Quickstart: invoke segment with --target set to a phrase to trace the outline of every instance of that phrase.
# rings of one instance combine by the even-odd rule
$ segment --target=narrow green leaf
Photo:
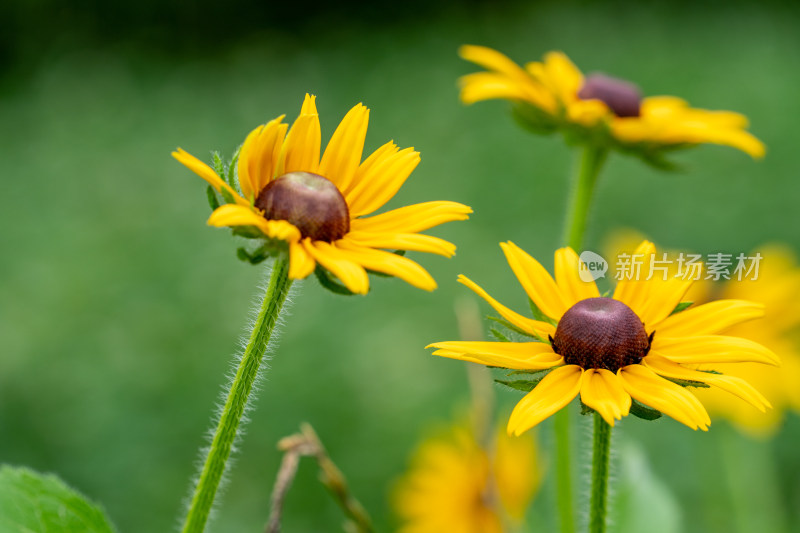
[[[634,399],[632,399],[632,404],[630,410],[630,414],[642,419],[651,421],[660,418],[663,414],[659,411],[648,407]]]
[[[238,147],[234,153],[228,165],[227,172],[227,181],[230,186],[235,190],[236,189],[235,180],[235,171],[239,157],[240,153],[241,147]]]
[[[688,302],[680,302],[674,309],[671,313],[671,315],[683,311],[692,305],[695,302],[691,302],[687,301]]]
[[[102,508],[89,501],[82,495],[69,487],[53,474],[43,475],[22,467],[1,466],[0,471],[0,531],[12,533],[34,532],[39,533],[111,533],[115,531]]]
[[[543,378],[544,374],[548,373],[553,369],[543,369],[539,370],[516,370],[512,371],[507,374],[508,376],[523,375],[532,375],[543,374],[539,379]]]
[[[235,203],[235,200],[232,194],[227,189],[223,187],[220,192],[222,197],[226,202],[227,203],[231,204]]]

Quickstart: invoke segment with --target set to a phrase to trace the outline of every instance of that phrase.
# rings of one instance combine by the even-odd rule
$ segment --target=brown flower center
[[[314,240],[331,242],[341,238],[349,231],[349,211],[346,201],[336,186],[329,180],[322,176],[313,173],[299,171],[285,174],[268,183],[255,200],[255,206],[264,211],[265,218],[269,220],[286,220],[299,229],[303,237],[309,237]]]
[[[606,104],[614,114],[620,117],[636,117],[640,116],[641,93],[636,85],[627,81],[600,74],[592,74],[587,77],[578,93],[578,97],[583,100],[596,99],[600,100]]]
[[[604,368],[614,372],[623,366],[640,363],[642,359],[649,351],[652,340],[652,333],[649,338],[639,317],[626,304],[611,298],[599,297],[582,300],[571,307],[562,317],[558,324],[555,335],[551,342],[554,351],[564,357],[565,363],[578,365],[585,369],[594,368]]]

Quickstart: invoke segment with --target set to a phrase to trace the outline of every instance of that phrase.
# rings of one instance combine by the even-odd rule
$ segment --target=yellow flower
[[[394,495],[395,507],[403,522],[399,533],[503,533],[504,517],[515,523],[521,522],[526,510],[541,482],[541,470],[538,464],[535,441],[529,434],[521,438],[512,438],[500,431],[491,453],[487,453],[477,442],[470,431],[461,427],[455,427],[445,434],[428,439],[420,445],[414,456],[411,469],[400,482]]]
[[[800,413],[800,347],[797,334],[800,321],[800,268],[793,253],[781,245],[770,245],[761,248],[749,256],[760,254],[762,258],[757,279],[734,280],[726,281],[719,291],[720,296],[726,298],[742,298],[763,304],[766,310],[764,318],[732,327],[724,333],[751,339],[781,354],[781,369],[748,363],[737,365],[718,365],[715,369],[734,376],[745,377],[761,390],[774,407],[766,417],[742,404],[725,402],[715,390],[698,390],[700,397],[711,413],[723,416],[748,433],[759,436],[768,436],[779,428],[785,413],[788,408]]]
[[[742,300],[720,300],[672,314],[693,282],[679,278],[623,279],[617,284],[612,298],[602,297],[593,281],[582,281],[579,271],[580,257],[570,248],[559,249],[555,255],[555,281],[538,262],[511,242],[501,244],[507,260],[528,296],[542,314],[542,320],[529,319],[500,304],[472,281],[463,276],[458,279],[483,298],[508,322],[541,342],[442,342],[432,344],[436,355],[515,370],[550,370],[533,389],[515,407],[508,424],[508,432],[519,435],[564,407],[580,394],[582,402],[599,413],[610,425],[630,413],[633,399],[664,413],[694,429],[707,430],[711,420],[697,397],[673,381],[701,382],[738,396],[761,410],[769,406],[769,402],[742,378],[695,370],[698,364],[754,362],[778,365],[778,358],[772,351],[751,340],[717,334],[726,328],[763,315],[763,305]],[[645,240],[635,252],[650,260],[655,256],[655,246]]]
[[[314,96],[306,95],[300,114],[290,128],[279,117],[252,130],[241,147],[237,170],[240,191],[235,190],[207,165],[181,149],[172,153],[174,157],[205,180],[230,202],[214,210],[208,221],[211,226],[256,228],[264,237],[288,243],[290,262],[289,278],[302,279],[312,273],[318,264],[337,277],[353,293],[365,294],[369,289],[368,270],[396,276],[419,288],[431,291],[437,286],[430,274],[415,262],[388,250],[403,250],[429,252],[449,257],[455,253],[455,246],[447,241],[418,233],[448,221],[467,219],[471,209],[459,203],[443,201],[429,202],[404,207],[368,217],[393,197],[419,162],[419,153],[410,148],[401,150],[392,142],[385,143],[362,162],[361,158],[367,130],[369,110],[359,103],[343,118],[320,158],[321,129]]]
[[[647,151],[705,143],[725,145],[739,149],[756,158],[764,157],[764,144],[747,131],[747,118],[739,113],[691,108],[684,100],[670,96],[658,96],[642,98],[638,88],[631,83],[599,74],[584,76],[565,54],[558,52],[546,53],[542,62],[532,62],[521,67],[500,52],[482,46],[466,45],[458,50],[462,58],[484,67],[487,71],[466,75],[460,79],[462,101],[467,104],[489,99],[506,99],[522,105],[521,115],[534,122],[540,129],[577,128],[585,133],[598,132],[607,134],[610,141],[625,149]]]

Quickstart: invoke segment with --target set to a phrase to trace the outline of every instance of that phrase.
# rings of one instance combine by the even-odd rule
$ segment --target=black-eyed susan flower
[[[765,152],[764,144],[747,131],[748,121],[742,114],[726,111],[714,111],[692,108],[682,99],[671,96],[642,97],[640,90],[632,83],[600,74],[583,75],[564,53],[548,52],[541,62],[531,62],[521,67],[500,52],[482,46],[466,45],[459,49],[461,57],[488,70],[461,77],[461,100],[467,104],[490,99],[505,99],[518,104],[515,109],[523,122],[540,131],[566,130],[589,142],[600,143],[637,154],[656,164],[664,150],[709,143],[731,146],[759,159]]]
[[[499,431],[489,453],[480,445],[468,429],[457,425],[448,431],[425,440],[415,452],[410,469],[400,481],[394,494],[394,506],[403,523],[399,533],[502,533],[509,530],[509,525],[518,524],[522,521],[526,510],[541,483],[542,473],[534,439],[529,435],[519,438],[511,438],[505,432]]]
[[[437,285],[428,272],[415,262],[392,251],[423,251],[450,257],[455,253],[455,246],[448,241],[419,232],[449,221],[466,219],[472,209],[456,202],[436,201],[403,207],[371,216],[394,196],[420,161],[419,153],[412,148],[400,149],[390,140],[362,161],[362,153],[368,125],[369,109],[360,104],[352,108],[342,120],[321,156],[321,129],[314,96],[306,95],[300,114],[289,129],[282,116],[252,130],[242,145],[238,159],[238,191],[218,175],[213,169],[185,151],[178,149],[173,156],[205,180],[228,202],[214,210],[208,221],[211,226],[253,229],[263,238],[285,242],[288,246],[291,279],[303,279],[320,266],[337,277],[353,293],[364,294],[369,290],[368,270],[398,277],[419,288],[432,291]]]
[[[519,435],[563,408],[579,395],[583,404],[596,411],[610,425],[630,413],[634,400],[664,413],[694,429],[707,430],[711,420],[701,402],[682,385],[693,384],[716,387],[739,397],[761,410],[769,407],[769,402],[742,378],[697,370],[698,365],[750,362],[778,364],[777,356],[759,343],[739,337],[718,334],[729,327],[763,315],[763,305],[741,300],[720,300],[675,313],[693,279],[648,277],[644,266],[641,275],[619,280],[612,297],[601,296],[594,281],[584,281],[580,275],[580,258],[571,248],[562,248],[555,253],[555,280],[551,277],[541,264],[511,242],[501,244],[507,260],[531,301],[541,315],[540,320],[525,317],[499,303],[472,281],[463,276],[458,279],[483,298],[516,329],[536,338],[536,342],[441,342],[432,344],[436,355],[515,370],[548,372],[516,406],[508,422],[508,432]],[[655,246],[645,240],[635,252],[651,260],[655,255]]]

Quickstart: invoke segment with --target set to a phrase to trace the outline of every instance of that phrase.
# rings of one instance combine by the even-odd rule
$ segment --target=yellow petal
[[[715,334],[735,325],[764,316],[764,306],[753,302],[729,299],[715,301],[687,309],[668,317],[659,323],[653,325],[657,330],[659,335],[667,337],[674,337]]]
[[[460,93],[459,97],[462,103],[469,105],[479,101],[494,99],[500,99],[537,102],[537,96],[531,96],[532,91],[523,84],[504,75],[490,72],[479,72],[466,75],[459,78]]]
[[[651,369],[656,373],[660,375],[683,380],[697,381],[715,386],[744,400],[763,412],[771,406],[768,400],[746,381],[738,377],[697,371],[688,369],[662,356],[652,353],[643,358],[643,364]]]
[[[348,185],[344,192],[352,218],[369,214],[380,208],[394,196],[404,183],[420,161],[420,155],[412,148],[407,148],[395,153],[387,154],[383,157],[369,164],[364,172],[356,171],[354,179]]]
[[[575,251],[568,247],[564,247],[556,251],[555,256],[555,264],[554,268],[556,283],[564,296],[569,307],[583,299],[599,297],[600,294],[594,281],[592,280],[586,282],[582,280],[579,274],[579,267],[583,264]]]
[[[271,238],[283,240],[289,242],[294,242],[300,239],[300,233],[298,229],[290,223],[284,220],[267,220],[257,213],[252,210],[252,208],[233,204],[226,204],[216,209],[209,218],[207,223],[212,226],[219,227],[244,226],[252,226],[257,228],[265,235]]]
[[[300,114],[291,127],[284,143],[279,168],[275,171],[278,176],[289,172],[302,171],[314,173],[318,173],[321,139],[321,133],[319,119],[315,104],[315,97],[307,94]]]
[[[693,429],[707,430],[710,420],[705,409],[696,397],[678,385],[660,377],[651,370],[639,364],[622,367],[617,373],[625,390],[635,399],[649,406],[662,412]]]
[[[411,233],[416,233],[447,222],[468,219],[468,215],[473,212],[470,207],[456,202],[444,201],[433,201],[403,207],[370,217],[351,220],[351,231]]]
[[[462,341],[445,342],[433,343],[425,348],[436,348],[434,355],[470,361],[492,366],[523,370],[540,370],[547,369],[559,364],[563,361],[562,357],[554,353],[549,344],[538,342],[519,343],[515,342],[484,342]]]
[[[334,243],[336,247],[346,253],[348,258],[370,270],[387,274],[401,279],[418,288],[429,291],[434,290],[437,286],[436,282],[428,272],[417,263],[407,258],[388,252],[360,246],[353,244],[346,237]]]
[[[654,276],[652,279],[643,281],[650,285],[648,301],[642,305],[638,314],[640,318],[650,332],[657,324],[669,316],[676,307],[683,299],[686,293],[694,282],[694,279],[670,278],[666,280]]]
[[[372,233],[361,231],[352,231],[346,235],[349,241],[362,246],[392,250],[402,250],[428,252],[451,258],[455,253],[455,245],[442,239],[428,235],[412,233]]]
[[[249,202],[243,198],[217,175],[215,171],[198,159],[179,147],[177,150],[171,153],[172,156],[203,179],[219,192],[226,190],[234,199],[237,205],[248,206]]]
[[[300,241],[290,243],[289,249],[290,255],[290,264],[289,275],[290,279],[303,279],[310,275],[316,267],[316,263],[312,256],[307,252],[304,246]],[[309,240],[307,237],[305,240]]]
[[[708,335],[672,338],[661,336],[656,333],[651,349],[676,363],[687,364],[753,362],[775,365],[779,365],[779,359],[773,352],[760,344],[750,340],[738,337],[715,335]]]
[[[307,239],[302,242],[305,249],[313,258],[317,262],[337,277],[352,292],[358,294],[366,294],[369,289],[369,282],[367,274],[362,266],[348,258],[346,253],[339,250],[327,242],[313,241]]]
[[[632,263],[637,260],[642,263],[638,279],[634,275],[633,279],[628,279],[624,278],[617,283],[613,297],[615,299],[621,301],[627,305],[641,318],[646,304],[649,300],[651,285],[646,279],[649,267],[649,261],[655,253],[655,247],[652,242],[647,241],[643,241],[631,256]]]
[[[369,109],[361,104],[356,104],[345,116],[330,139],[320,163],[319,173],[331,181],[342,191],[347,190],[360,163],[368,125]]]
[[[567,118],[572,122],[578,123],[588,127],[593,127],[603,120],[613,118],[613,114],[606,104],[600,100],[594,99],[582,100],[576,99],[567,106]]]
[[[249,134],[241,148],[238,163],[238,169],[239,185],[246,198],[254,199],[267,183],[275,176],[275,172],[279,159],[284,137],[286,133],[287,125],[282,123],[284,115],[281,116],[255,129]]]
[[[554,281],[541,264],[510,241],[500,245],[504,252],[507,260],[519,281],[528,295],[542,312],[549,317],[558,320],[570,306]]]
[[[509,434],[520,435],[561,409],[571,402],[579,394],[583,370],[578,365],[567,365],[553,370],[530,392],[516,405],[510,417],[507,429]]]
[[[547,76],[546,85],[551,87],[562,101],[574,100],[583,84],[583,76],[581,72],[567,56],[563,52],[553,51],[544,55],[544,65]]]
[[[526,71],[505,55],[497,51],[487,47],[471,45],[464,45],[460,47],[458,52],[461,58],[493,71],[503,74],[515,80],[525,82],[530,78]]]
[[[475,283],[463,275],[458,275],[458,281],[472,290],[491,305],[503,318],[524,331],[540,337],[544,340],[551,336],[555,335],[555,327],[548,323],[530,319],[521,315],[506,307],[492,297],[484,290]]]
[[[626,392],[617,376],[612,372],[606,369],[588,369],[583,372],[580,393],[582,402],[599,413],[607,423],[613,427],[615,422],[628,414],[631,406],[631,396]]]

